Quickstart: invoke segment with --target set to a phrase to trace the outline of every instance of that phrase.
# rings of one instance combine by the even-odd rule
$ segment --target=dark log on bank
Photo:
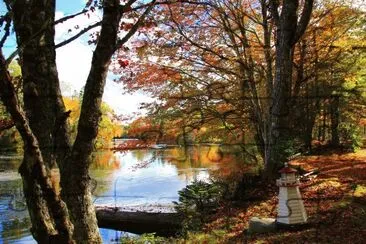
[[[124,209],[111,207],[102,207],[96,206],[96,213],[99,227],[106,228],[110,228],[120,230],[137,234],[148,233],[155,233],[159,236],[172,236],[176,234],[181,227],[180,219],[177,213],[167,212],[151,212],[135,211],[137,212],[125,211]]]

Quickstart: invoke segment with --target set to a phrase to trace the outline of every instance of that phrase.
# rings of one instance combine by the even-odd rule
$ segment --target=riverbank
[[[307,156],[301,157],[291,161],[291,165],[300,167],[308,171],[314,171],[319,172],[302,182],[300,189],[309,218],[307,227],[300,230],[282,230],[272,233],[251,235],[247,233],[250,218],[255,216],[268,217],[275,217],[277,204],[277,187],[272,185],[265,186],[258,184],[245,198],[252,199],[247,201],[226,203],[200,233],[191,233],[185,238],[172,239],[156,238],[156,243],[285,243],[364,243],[364,239],[366,227],[366,150],[362,149],[355,153],[327,153],[327,155]],[[133,239],[128,239],[123,243],[141,243]]]

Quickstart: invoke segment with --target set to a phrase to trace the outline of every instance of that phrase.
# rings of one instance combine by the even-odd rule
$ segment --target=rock
[[[249,228],[248,232],[251,233],[264,233],[271,232],[275,231],[276,227],[276,222],[274,218],[268,218],[252,217],[249,222]]]

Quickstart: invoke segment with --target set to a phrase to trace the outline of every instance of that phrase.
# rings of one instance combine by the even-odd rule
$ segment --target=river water
[[[201,180],[208,181],[217,170],[222,174],[233,171],[243,160],[242,155],[237,153],[224,153],[215,146],[200,146],[187,148],[176,147],[163,149],[151,149],[120,152],[107,151],[94,153],[90,173],[93,180],[93,193],[95,204],[147,210],[160,207],[169,211],[173,206],[172,201],[178,201],[178,191],[194,180]],[[0,155],[0,243],[36,243],[28,231],[31,225],[23,196],[20,177],[17,171],[21,161],[21,157],[14,155]],[[127,233],[108,229],[100,229],[102,237],[105,243],[111,243]]]

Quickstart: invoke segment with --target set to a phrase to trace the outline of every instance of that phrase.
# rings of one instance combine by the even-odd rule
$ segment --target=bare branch
[[[296,43],[304,33],[310,20],[312,12],[313,4],[314,0],[306,0],[304,4],[304,7],[299,21],[297,27],[296,33],[294,38],[293,43]]]
[[[11,21],[10,12],[8,12],[4,17],[3,15],[3,19],[1,21],[1,26],[4,20],[6,23],[4,29],[5,33],[1,39],[0,42],[0,49],[2,48],[6,40],[10,34]]]
[[[78,13],[66,16],[55,21],[54,24],[55,25],[57,25],[58,24],[66,21],[73,18],[85,13],[89,11],[90,10],[83,9],[85,10],[83,10]]]
[[[82,35],[86,33],[88,31],[96,27],[100,26],[102,22],[100,21],[96,23],[85,28],[78,33],[72,37],[55,45],[55,48],[58,48],[68,44],[78,38]]]

